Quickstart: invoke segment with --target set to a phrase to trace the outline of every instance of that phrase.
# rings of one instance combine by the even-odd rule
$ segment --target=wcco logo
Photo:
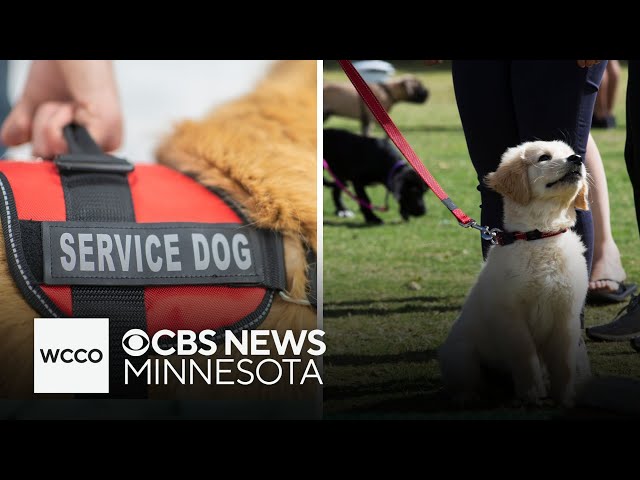
[[[34,393],[109,393],[109,321],[105,318],[39,318],[34,320]]]
[[[55,363],[59,360],[65,363],[71,363],[73,362],[84,363],[88,361],[94,363],[98,363],[103,360],[104,355],[100,350],[96,349],[89,350],[81,348],[77,350],[67,349],[60,350],[60,349],[51,350],[51,349],[46,350],[40,349],[40,352],[45,363]]]

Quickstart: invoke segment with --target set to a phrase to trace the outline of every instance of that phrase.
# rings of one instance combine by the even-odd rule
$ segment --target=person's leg
[[[609,60],[607,66],[606,70],[608,81],[606,92],[607,115],[613,118],[613,113],[620,80],[621,72],[620,64],[618,60]]]
[[[470,157],[477,174],[481,196],[481,224],[492,227],[503,228],[503,209],[501,196],[484,185],[484,176],[497,168],[502,155],[507,148],[518,144],[518,134],[511,95],[510,74],[510,61],[469,61],[455,60],[452,65],[452,71],[455,94]],[[483,257],[486,257],[490,243],[482,240]]]
[[[597,95],[592,118],[592,124],[593,128],[606,128],[607,126],[606,121],[609,110],[608,98],[609,78],[608,70],[605,70],[601,82],[599,91]]]
[[[628,173],[633,187],[636,213],[639,229],[640,229],[640,90],[640,60],[630,60],[628,64],[628,78],[626,102],[626,139],[624,155]],[[611,322],[586,329],[587,336],[594,340],[622,341],[640,337],[640,296],[633,296],[626,308],[617,315]],[[635,341],[634,346],[640,342]]]
[[[521,141],[548,140],[563,140],[569,144],[577,154],[585,158],[594,104],[601,78],[606,67],[606,61],[588,68],[580,68],[574,60],[566,61],[513,61],[512,66],[512,84],[515,109]],[[589,273],[591,270],[591,262],[593,254],[593,228],[591,212],[576,209],[577,217],[576,229],[587,249],[585,254]]]
[[[594,228],[594,243],[593,262],[589,286],[590,291],[615,292],[619,289],[620,285],[626,278],[626,273],[622,265],[619,250],[615,242],[611,231],[609,198],[607,181],[601,156],[593,136],[589,135],[586,153],[586,165],[592,179],[589,191],[589,196]],[[610,279],[615,281],[607,281],[601,279]]]
[[[628,78],[626,102],[626,139],[624,155],[628,174],[633,188],[636,216],[640,232],[640,106],[638,102],[640,102],[640,60],[629,60],[628,65]]]

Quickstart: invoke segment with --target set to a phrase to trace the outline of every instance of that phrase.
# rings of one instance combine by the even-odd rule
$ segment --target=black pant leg
[[[521,142],[539,140],[562,140],[569,144],[575,152],[585,158],[587,144],[595,101],[602,76],[606,67],[606,61],[586,69],[579,67],[575,60],[551,60],[547,61],[512,61],[512,88],[514,104]],[[577,220],[575,230],[581,237],[586,247],[585,256],[590,275],[594,242],[592,212],[577,210]]]
[[[475,61],[455,60],[452,65],[452,71],[455,94],[470,157],[478,177],[478,189],[481,195],[481,224],[503,229],[503,208],[501,196],[484,185],[484,176],[497,169],[502,155],[507,148],[518,144],[518,134],[511,92],[510,69],[510,61]],[[485,258],[490,246],[490,242],[482,241],[482,251]]]
[[[635,208],[638,227],[640,230],[640,105],[637,103],[640,102],[640,60],[628,60],[628,78],[626,100],[626,140],[624,153],[625,161],[629,177],[633,188]]]

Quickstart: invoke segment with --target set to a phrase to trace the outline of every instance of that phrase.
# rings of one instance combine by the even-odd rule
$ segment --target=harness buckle
[[[55,164],[61,172],[92,172],[115,173],[128,173],[134,170],[134,165],[124,159],[105,154],[70,153],[58,155],[53,160]]]
[[[491,228],[487,226],[483,226],[478,224],[475,220],[472,220],[468,223],[463,223],[459,221],[459,225],[465,228],[472,228],[480,231],[482,240],[489,241],[494,245],[498,244],[497,243],[496,236],[498,232],[501,232],[501,230],[497,228]]]

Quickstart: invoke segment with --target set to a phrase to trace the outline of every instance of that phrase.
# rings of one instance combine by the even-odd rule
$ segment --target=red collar
[[[531,231],[523,232],[509,232],[497,231],[495,237],[495,243],[502,246],[511,244],[518,240],[526,240],[528,241],[546,238],[558,235],[566,232],[568,229],[566,228],[561,230],[552,232],[542,232],[536,229]]]

